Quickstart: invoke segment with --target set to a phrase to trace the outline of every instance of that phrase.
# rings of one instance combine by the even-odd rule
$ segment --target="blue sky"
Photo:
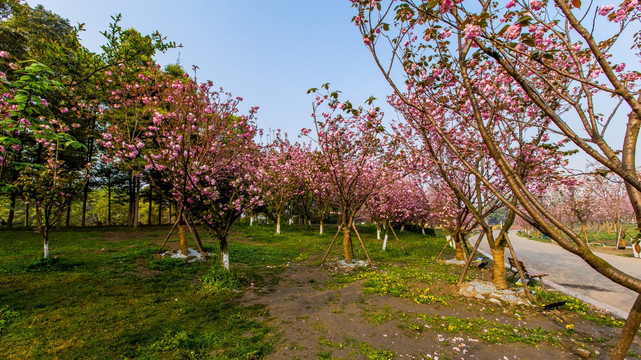
[[[380,74],[362,41],[358,28],[351,23],[354,12],[349,1],[343,0],[312,1],[308,0],[246,0],[242,1],[204,0],[171,1],[113,0],[105,1],[83,0],[29,0],[30,5],[42,4],[46,8],[70,20],[72,24],[85,23],[86,31],[81,35],[84,45],[93,51],[100,51],[99,47],[104,41],[99,32],[107,29],[111,16],[119,13],[123,14],[122,27],[133,27],[145,35],[157,30],[170,39],[184,46],[156,57],[161,66],[176,62],[180,53],[181,63],[186,70],[197,64],[199,81],[210,80],[233,94],[244,98],[242,109],[259,105],[258,126],[264,129],[282,129],[295,141],[302,127],[311,127],[312,96],[305,93],[308,89],[329,82],[333,89],[341,90],[346,98],[357,104],[363,103],[370,95],[378,98],[377,105],[383,106],[390,89]],[[388,121],[396,116],[389,107],[385,107]]]
[[[99,33],[107,28],[113,14],[123,13],[122,27],[133,27],[145,35],[157,30],[170,39],[184,46],[156,56],[161,65],[177,62],[180,53],[181,64],[191,74],[191,65],[198,65],[198,80],[210,80],[233,94],[245,98],[241,108],[246,113],[251,106],[259,106],[258,126],[266,130],[282,129],[295,141],[302,127],[312,127],[311,113],[313,97],[305,92],[310,88],[329,82],[334,90],[342,90],[344,99],[359,105],[372,95],[378,99],[376,104],[386,111],[386,123],[398,117],[384,100],[391,92],[362,41],[358,28],[350,22],[355,13],[348,0],[186,0],[181,2],[164,0],[26,0],[32,6],[39,4],[69,20],[73,25],[84,21],[86,30],[81,36],[85,46],[97,53],[105,40]],[[625,113],[615,122],[607,137],[617,149],[624,133]],[[587,158],[581,154],[571,157],[570,163],[573,168],[583,169]]]

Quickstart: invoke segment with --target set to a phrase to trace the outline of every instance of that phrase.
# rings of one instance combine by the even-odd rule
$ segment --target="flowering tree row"
[[[461,165],[516,214],[550,237],[567,250],[581,257],[592,267],[615,282],[641,293],[641,280],[619,270],[592,253],[585,241],[541,202],[541,189],[559,177],[556,173],[559,166],[563,166],[561,146],[570,143],[624,183],[638,224],[641,224],[641,189],[635,159],[641,111],[637,94],[639,74],[628,60],[638,59],[639,3],[635,0],[624,0],[615,5],[597,7],[577,1],[510,1],[506,3],[482,0],[473,2],[437,1],[374,1],[352,1],[358,12],[354,19],[363,36],[363,40],[394,91],[395,103],[411,111],[405,118],[410,124],[425,120],[416,129],[430,134],[426,139],[442,141],[457,158]],[[498,183],[482,173],[475,162],[469,160],[461,146],[458,130],[469,132],[474,143],[463,142],[464,147],[473,146],[483,151],[502,180]],[[641,295],[632,310],[612,359],[623,359],[641,320]],[[403,69],[404,76],[397,77],[391,64],[383,61],[388,58]],[[611,132],[619,132],[620,143],[608,141]],[[626,129],[617,129],[617,122],[626,122]],[[558,179],[571,186],[574,179]],[[509,194],[501,190],[501,183],[509,187]]]

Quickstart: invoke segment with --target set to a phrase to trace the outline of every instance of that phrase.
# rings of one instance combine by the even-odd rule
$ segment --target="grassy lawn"
[[[46,264],[39,260],[41,241],[37,233],[1,231],[0,252],[0,304],[3,308],[0,341],[0,357],[20,359],[33,358],[189,358],[212,354],[219,358],[259,358],[270,351],[273,340],[268,335],[270,330],[255,320],[264,314],[262,307],[244,307],[233,303],[239,293],[231,291],[210,291],[200,279],[213,271],[211,264],[196,263],[188,264],[179,259],[156,259],[154,255],[167,228],[154,228],[136,232],[124,230],[84,231],[76,229],[54,233],[51,243],[53,261]],[[243,261],[257,261],[250,255],[246,255]],[[275,264],[280,260],[269,260]]]
[[[45,262],[41,260],[42,245],[40,235],[32,232],[0,230],[0,359],[74,358],[103,359],[107,358],[174,359],[179,358],[258,359],[274,352],[281,341],[279,329],[273,328],[272,316],[264,305],[248,305],[240,299],[244,293],[267,294],[275,290],[285,269],[292,264],[317,267],[337,228],[327,227],[325,234],[319,235],[316,227],[284,226],[282,235],[274,235],[274,226],[238,224],[230,238],[231,274],[219,268],[216,261],[188,263],[181,259],[159,258],[155,253],[170,227],[143,227],[137,230],[123,228],[73,229],[54,232],[50,243],[52,260]],[[363,293],[396,297],[420,304],[438,304],[446,307],[469,306],[451,291],[460,271],[433,259],[445,242],[441,234],[431,238],[408,232],[398,233],[409,254],[405,255],[393,238],[383,253],[373,227],[363,227],[360,232],[376,265],[376,269],[360,269],[347,273],[333,273],[328,284],[313,284],[323,288],[339,288],[347,284],[362,281]],[[445,323],[454,330],[464,323],[469,334],[489,326],[482,320],[472,323],[460,318],[424,314],[408,325],[422,329],[427,325],[437,327]],[[522,332],[535,342],[555,343],[558,333]],[[403,313],[391,310],[369,315],[406,322]],[[567,310],[590,314],[582,317],[596,323],[604,321],[578,302],[577,308]],[[207,239],[206,248],[216,258],[217,244]],[[512,334],[512,325],[493,325],[502,333]],[[340,246],[336,244],[330,256],[332,262],[340,257]],[[364,255],[355,236],[356,258],[364,259]],[[481,274],[474,266],[468,276],[471,280]],[[513,336],[504,341],[524,342]],[[540,295],[545,302],[551,300],[550,295]],[[178,248],[175,239],[169,247]],[[363,349],[370,345],[358,342]],[[601,325],[619,326],[605,322]]]

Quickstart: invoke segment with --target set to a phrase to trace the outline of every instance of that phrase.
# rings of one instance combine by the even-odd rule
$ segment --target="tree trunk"
[[[631,345],[635,337],[641,323],[641,294],[639,294],[636,299],[623,328],[619,339],[611,357],[612,360],[624,360]]]
[[[28,201],[25,205],[25,218],[24,225],[25,227],[29,227],[30,223],[29,222],[29,218],[30,204]]]
[[[380,240],[381,238],[381,230],[380,225],[377,221],[376,223],[376,226],[377,240]]]
[[[141,182],[139,178],[136,178],[135,183],[135,190],[134,211],[134,215],[133,228],[137,228],[139,224],[139,220],[140,198],[140,186]]]
[[[85,182],[83,189],[83,200],[81,220],[81,227],[85,228],[86,224],[86,217],[88,198],[89,188],[90,182],[88,177]],[[93,137],[89,139],[89,143],[87,157],[86,159],[87,163],[92,163],[94,143]],[[93,125],[93,121],[91,128],[93,129]]]
[[[151,225],[152,223],[152,213],[153,197],[153,193],[151,184],[149,184],[149,192],[148,203],[149,201],[148,208],[148,220],[147,225]]]
[[[180,249],[182,255],[187,255],[188,253],[187,226],[184,222],[184,221],[181,220],[178,228],[179,228]]]
[[[43,237],[43,258],[46,259],[49,257],[49,235],[48,220],[43,221],[43,217],[41,213],[42,209],[37,205],[36,207],[37,226]]]
[[[351,262],[353,258],[353,254],[351,238],[351,219],[344,217],[342,232],[343,232],[343,246],[344,260],[347,262]]]
[[[89,185],[89,181],[87,180],[83,188],[83,202],[82,206],[81,223],[81,227],[85,228],[86,224],[86,219],[87,207],[88,199]]]
[[[319,234],[322,235],[323,233],[323,221],[321,218],[320,223],[319,230]]]
[[[279,212],[277,215],[276,233],[276,234],[280,235],[281,219],[281,215]]]
[[[70,220],[72,207],[72,203],[70,200],[67,206],[66,213],[65,225],[68,229],[70,226]]]
[[[461,239],[462,237],[459,232],[457,232],[453,234],[453,239],[455,243],[455,259],[459,261],[464,261],[465,259],[464,254],[463,243]]]
[[[111,175],[109,172],[108,177],[108,215],[107,222],[110,227],[112,225],[111,210],[112,205],[111,202],[111,195],[112,191],[111,180]]]
[[[384,251],[386,250],[386,246],[388,241],[388,234],[386,233],[384,237],[383,245],[382,250]]]
[[[220,243],[220,247],[222,264],[228,271],[230,269],[230,265],[228,249],[228,244],[226,238],[227,237],[220,237],[219,239]]]
[[[10,199],[9,212],[7,222],[7,228],[12,228],[15,215],[15,211],[16,201],[17,196],[15,192],[11,192]]]
[[[60,204],[57,209],[56,230],[60,230],[62,225],[63,215],[62,217],[64,204]]]
[[[133,174],[128,180],[129,209],[127,225],[129,226],[133,226],[134,214],[134,199],[135,197]]]
[[[43,233],[43,258],[46,259],[49,257],[49,236],[47,226],[45,226],[44,225],[42,235]]]
[[[496,288],[500,290],[507,289],[508,285],[507,286],[505,263],[505,246],[499,246],[491,250],[492,256],[494,260],[493,273],[493,283]]]
[[[641,120],[633,110],[628,116],[628,122],[621,154],[621,160],[622,166],[626,173],[636,179],[638,178],[636,167],[636,150],[638,139],[639,131],[641,124]],[[633,208],[637,225],[637,232],[641,234],[641,192],[640,192],[626,181],[624,184],[631,204]]]
[[[158,210],[158,225],[162,225],[162,207],[163,201],[162,192],[159,191],[159,195]]]

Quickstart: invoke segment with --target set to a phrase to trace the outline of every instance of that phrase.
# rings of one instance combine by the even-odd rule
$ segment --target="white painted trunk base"
[[[222,255],[222,262],[224,267],[228,270],[230,269],[229,253],[227,252],[223,252]]]
[[[46,260],[49,256],[49,247],[48,242],[44,242],[44,257]]]
[[[386,250],[386,246],[388,241],[388,235],[385,235],[382,249],[383,250],[385,251]]]
[[[377,240],[380,240],[381,238],[381,232],[380,228],[377,228]]]

